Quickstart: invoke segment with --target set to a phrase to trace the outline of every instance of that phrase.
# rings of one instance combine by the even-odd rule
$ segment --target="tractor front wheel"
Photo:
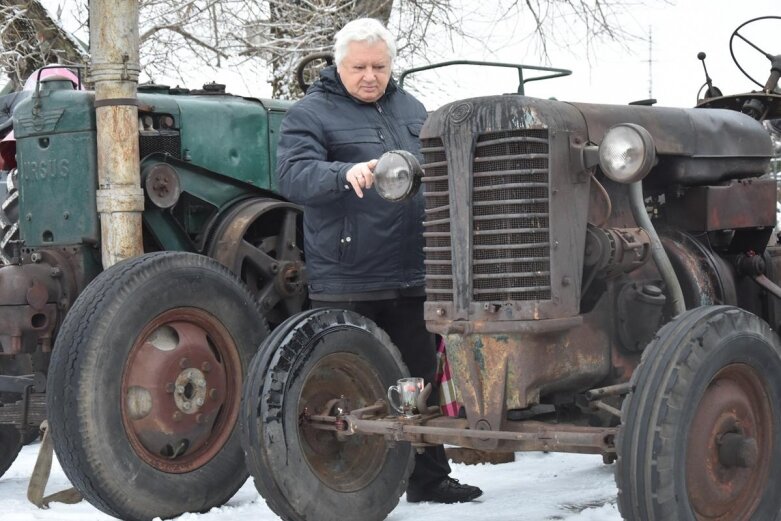
[[[293,316],[275,329],[253,359],[245,386],[242,415],[242,438],[249,468],[258,490],[272,510],[287,521],[382,521],[396,505],[405,488],[412,465],[413,450],[409,443],[388,444],[383,437],[358,435],[344,436],[335,432],[317,429],[306,420],[309,415],[335,415],[372,405],[385,396],[387,388],[408,373],[398,351],[386,334],[371,321],[353,312],[341,310],[317,309]]]
[[[48,412],[54,446],[65,473],[85,498],[102,511],[123,519],[144,520],[206,510],[226,502],[245,481],[247,474],[237,428],[244,370],[253,352],[269,331],[254,297],[227,269],[205,256],[163,251],[125,261],[103,272],[82,292],[65,319],[54,348],[48,378]]]
[[[644,353],[643,360],[633,376],[634,390],[623,404],[623,422],[617,440],[618,457],[616,475],[619,492],[619,509],[624,519],[635,521],[725,521],[778,520],[781,516],[781,497],[776,489],[781,476],[781,345],[776,335],[764,321],[743,310],[726,306],[706,306],[687,311],[662,328]]]

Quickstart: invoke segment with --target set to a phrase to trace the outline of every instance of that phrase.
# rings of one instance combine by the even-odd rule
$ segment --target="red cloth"
[[[461,405],[458,401],[455,387],[447,358],[445,343],[443,338],[439,337],[437,353],[437,371],[436,378],[439,388],[440,407],[443,415],[448,416],[458,416]]]

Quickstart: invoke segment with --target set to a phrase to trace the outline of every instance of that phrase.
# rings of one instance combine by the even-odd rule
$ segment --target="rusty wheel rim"
[[[324,485],[341,492],[352,492],[365,488],[380,472],[387,450],[385,441],[382,437],[357,435],[341,438],[335,432],[318,430],[308,426],[305,421],[300,421],[299,440],[305,461],[314,474]],[[358,409],[375,403],[384,392],[379,376],[367,362],[355,354],[347,353],[337,353],[323,357],[309,372],[302,387],[298,403],[299,418],[303,419],[306,414],[319,414],[336,415],[339,408]],[[343,396],[342,404],[333,404]]]
[[[711,381],[698,404],[688,435],[686,458],[686,483],[689,499],[698,521],[750,521],[768,484],[771,461],[773,413],[762,375],[752,367],[744,364],[731,364],[720,370]]]
[[[240,205],[226,216],[216,233],[210,248],[210,255],[237,274],[256,295],[269,322],[280,322],[288,316],[301,311],[306,297],[306,275],[301,246],[297,238],[297,219],[301,212],[295,205],[277,200],[250,200]]]
[[[177,308],[162,313],[145,327],[131,348],[123,373],[121,389],[121,414],[124,427],[132,447],[139,457],[154,468],[169,473],[185,473],[199,468],[210,461],[222,448],[230,436],[238,416],[242,378],[239,354],[233,339],[218,319],[203,310],[192,308]]]

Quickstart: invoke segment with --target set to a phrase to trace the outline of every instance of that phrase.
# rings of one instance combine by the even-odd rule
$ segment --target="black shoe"
[[[436,484],[423,490],[407,489],[407,501],[411,503],[426,502],[445,503],[445,504],[469,502],[481,496],[483,492],[480,488],[464,484],[460,484],[458,480],[448,477]]]

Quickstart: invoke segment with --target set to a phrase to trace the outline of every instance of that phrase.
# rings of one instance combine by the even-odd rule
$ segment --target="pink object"
[[[78,77],[71,71],[64,67],[55,67],[53,68],[48,68],[38,69],[29,76],[24,85],[23,90],[35,90],[36,84],[39,78],[39,70],[40,72],[40,81],[69,80],[73,85],[74,89],[83,89],[83,87],[80,83]]]
[[[0,169],[5,170],[10,170],[17,167],[15,156],[16,149],[13,129],[7,135],[0,140]]]

